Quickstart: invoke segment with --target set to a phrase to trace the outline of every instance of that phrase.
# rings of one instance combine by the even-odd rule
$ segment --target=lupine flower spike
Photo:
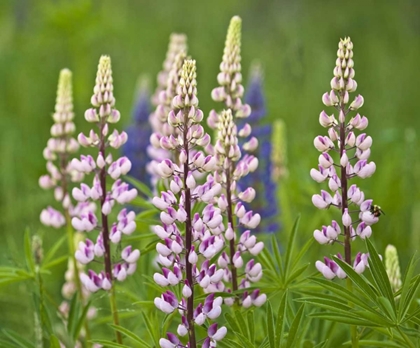
[[[126,143],[128,134],[114,130],[110,133],[110,126],[120,120],[120,113],[115,107],[115,99],[113,93],[113,83],[110,58],[106,56],[101,56],[99,63],[93,95],[91,99],[92,107],[85,112],[85,120],[97,126],[98,132],[92,129],[88,135],[79,134],[78,141],[83,147],[92,147],[97,149],[96,157],[82,155],[80,159],[72,159],[72,167],[85,174],[94,174],[92,184],[83,183],[72,191],[73,197],[80,202],[98,202],[101,210],[97,216],[93,210],[88,209],[77,218],[72,219],[73,227],[78,231],[91,233],[95,230],[99,231],[95,241],[88,239],[81,241],[75,255],[78,261],[83,264],[90,264],[93,260],[102,259],[103,268],[99,273],[89,269],[88,274],[81,274],[81,281],[90,292],[95,292],[101,289],[106,290],[111,290],[111,306],[115,324],[119,324],[113,284],[115,280],[122,281],[136,270],[136,263],[140,255],[139,250],[133,248],[129,245],[123,247],[119,257],[115,259],[110,258],[112,245],[121,246],[122,236],[132,234],[136,228],[135,213],[124,208],[118,213],[117,220],[111,224],[109,221],[108,216],[116,205],[123,205],[128,203],[137,196],[137,191],[122,181],[120,177],[128,173],[131,168],[131,162],[126,156],[113,160],[108,148],[117,149]],[[110,191],[107,191],[107,182],[110,178],[113,182]],[[117,341],[121,343],[121,336],[117,333]]]
[[[245,207],[251,209],[256,213],[260,214],[261,218],[261,223],[256,227],[255,232],[278,232],[280,228],[278,220],[279,214],[279,206],[277,196],[277,184],[278,180],[273,180],[273,170],[274,164],[272,161],[274,150],[272,140],[273,126],[268,124],[261,124],[266,114],[265,100],[263,89],[263,79],[260,65],[253,65],[251,71],[251,76],[246,95],[245,100],[251,107],[251,114],[242,122],[238,122],[238,127],[242,128],[246,121],[252,128],[254,136],[259,139],[259,147],[252,152],[259,160],[258,169],[242,178],[238,189],[252,187],[259,193],[252,203],[244,203]]]
[[[182,291],[179,297],[171,290],[167,290],[159,297],[155,298],[155,306],[166,314],[178,310],[182,317],[177,331],[178,336],[169,332],[166,338],[160,338],[160,347],[183,347],[196,348],[199,341],[195,332],[195,325],[201,326],[208,320],[215,320],[221,313],[222,298],[209,294],[203,303],[196,304],[196,288],[200,287],[206,290],[220,283],[225,271],[210,263],[211,259],[224,248],[224,239],[221,234],[224,228],[220,209],[212,204],[214,197],[220,193],[221,187],[210,174],[216,167],[216,160],[212,155],[206,156],[199,149],[208,145],[211,139],[200,124],[203,118],[203,113],[198,107],[196,72],[195,60],[185,60],[182,67],[171,109],[167,118],[168,123],[176,131],[168,136],[162,135],[160,139],[161,147],[174,153],[170,158],[178,159],[178,164],[167,157],[156,166],[160,177],[170,181],[168,190],[153,198],[152,203],[161,210],[160,217],[162,225],[154,226],[153,230],[163,241],[156,246],[159,255],[157,260],[162,266],[162,271],[154,274],[154,281],[162,287],[182,285]],[[210,325],[204,346],[215,346],[217,341],[223,337],[227,328],[220,328]],[[202,186],[197,183],[193,173],[200,172],[207,176],[206,181]],[[196,202],[205,202],[204,209],[193,214],[192,209]],[[182,336],[187,336],[188,343],[181,343]]]
[[[79,233],[73,233],[71,222],[71,217],[78,217],[88,209],[95,209],[95,204],[83,203],[73,204],[69,194],[74,183],[83,180],[84,174],[75,170],[70,161],[70,157],[79,149],[79,144],[73,136],[75,131],[72,95],[72,74],[70,70],[64,68],[60,73],[55,109],[53,116],[54,124],[51,128],[51,136],[43,153],[47,163],[47,168],[49,175],[42,176],[39,181],[40,186],[45,189],[54,188],[54,198],[62,204],[59,210],[49,207],[41,212],[41,222],[45,225],[57,228],[67,225],[68,242],[70,254],[67,270],[65,276],[66,280],[62,288],[62,294],[65,300],[61,304],[59,308],[62,316],[67,319],[70,306],[68,302],[78,290],[79,299],[85,304],[90,294],[82,288],[79,275],[83,272],[83,265],[76,261],[75,254],[75,244],[83,239]],[[95,314],[95,310],[92,306],[87,317],[92,318]],[[88,331],[87,322],[84,328]]]
[[[357,84],[354,78],[355,74],[353,56],[353,44],[349,38],[340,41],[334,71],[334,76],[331,81],[331,91],[324,94],[322,100],[325,106],[336,108],[336,114],[329,115],[324,111],[320,112],[319,121],[322,126],[328,129],[328,136],[319,135],[314,140],[314,146],[320,152],[318,169],[311,169],[310,176],[319,183],[327,181],[329,191],[321,190],[320,194],[313,195],[312,202],[318,209],[326,209],[332,206],[340,210],[341,216],[338,222],[333,220],[329,226],[324,226],[319,230],[315,230],[314,237],[320,244],[330,244],[337,242],[344,245],[344,260],[354,268],[356,272],[362,273],[368,264],[368,255],[358,252],[352,264],[351,247],[351,241],[357,238],[365,239],[370,237],[372,233],[371,225],[378,222],[381,209],[374,205],[372,199],[366,199],[364,193],[356,184],[350,185],[349,181],[354,177],[365,178],[372,176],[376,169],[375,163],[368,160],[373,139],[365,133],[357,135],[356,131],[363,131],[368,125],[367,118],[355,112],[362,107],[364,100],[362,96],[357,94],[351,102],[351,94],[357,90]],[[331,279],[337,276],[341,278],[346,277],[341,268],[332,260],[325,258],[325,263],[317,260],[316,267],[326,278]]]
[[[183,63],[186,56],[187,49],[186,40],[186,36],[182,34],[172,34],[163,70],[158,74],[158,87],[152,99],[156,108],[154,112],[150,114],[149,121],[152,127],[153,133],[150,138],[151,145],[147,148],[148,155],[152,159],[148,165],[147,169],[151,176],[152,186],[155,186],[160,177],[159,171],[157,167],[163,159],[172,159],[171,145],[165,144],[161,145],[160,141],[162,137],[171,135],[176,136],[177,127],[174,127],[168,123],[168,115],[172,108],[172,101],[176,94],[176,90]],[[172,140],[170,136],[168,140]]]
[[[75,131],[72,95],[72,76],[71,71],[67,69],[63,69],[60,73],[55,110],[53,117],[54,123],[51,129],[51,137],[48,141],[47,146],[43,151],[43,155],[47,162],[47,170],[49,174],[41,176],[39,180],[39,185],[45,189],[54,189],[54,198],[61,203],[60,211],[50,207],[48,207],[42,211],[40,217],[41,221],[44,225],[59,228],[66,224],[66,212],[71,213],[75,210],[72,205],[68,190],[71,182],[80,182],[83,178],[83,174],[76,171],[69,162],[69,157],[79,149],[79,145],[76,140],[72,135]]]
[[[149,144],[149,139],[152,132],[149,122],[150,108],[151,110],[150,99],[149,84],[147,79],[141,77],[139,84],[138,92],[136,94],[136,100],[132,117],[132,122],[126,130],[128,138],[126,143],[122,147],[122,154],[131,160],[132,166],[130,175],[149,186],[151,186],[150,181],[150,176],[146,169],[147,165],[150,160],[145,150]]]
[[[256,171],[258,164],[258,158],[251,154],[243,154],[247,151],[254,151],[258,145],[257,139],[251,136],[251,125],[247,123],[238,131],[234,118],[247,118],[251,112],[250,106],[241,102],[244,91],[242,83],[240,47],[241,43],[241,19],[235,15],[231,20],[228,30],[220,72],[217,78],[220,86],[212,90],[212,100],[223,102],[226,109],[219,114],[212,109],[208,119],[208,125],[212,128],[217,130],[217,141],[214,148],[208,147],[207,151],[212,152],[216,155],[218,167],[214,179],[223,186],[224,190],[217,200],[219,208],[227,217],[227,224],[224,237],[229,241],[228,254],[223,252],[219,258],[218,264],[225,269],[224,281],[229,284],[228,288],[222,283],[213,291],[224,291],[229,292],[247,288],[262,277],[262,271],[261,264],[251,259],[245,266],[244,276],[240,279],[238,269],[244,266],[243,255],[248,252],[255,257],[263,248],[263,242],[257,242],[256,237],[251,235],[250,230],[255,228],[260,224],[261,216],[251,210],[247,211],[243,202],[250,203],[255,198],[256,192],[253,187],[244,188],[240,192],[238,181],[249,173]],[[265,302],[266,294],[259,294],[259,290],[255,290],[250,294],[245,290],[241,299],[243,306],[248,307],[252,304],[259,306]],[[247,228],[238,241],[236,236],[238,227]],[[241,149],[238,143],[238,136],[250,139],[243,144]],[[224,300],[228,304],[233,304],[234,298],[228,298]]]

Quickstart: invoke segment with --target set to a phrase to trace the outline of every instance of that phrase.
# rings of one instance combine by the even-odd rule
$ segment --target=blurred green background
[[[0,151],[1,158],[0,189],[2,197],[0,201],[0,263],[11,265],[22,263],[23,230],[28,226],[33,232],[44,231],[46,246],[60,236],[60,231],[43,229],[39,221],[40,210],[52,201],[52,192],[39,189],[38,177],[46,172],[42,152],[48,138],[59,70],[66,67],[73,71],[77,131],[88,131],[88,125],[81,116],[89,104],[98,60],[101,54],[109,54],[112,58],[117,106],[123,117],[120,127],[129,123],[137,77],[147,73],[153,81],[162,64],[171,32],[185,32],[188,36],[189,53],[198,63],[198,85],[200,104],[206,115],[215,106],[210,97],[211,88],[215,87],[228,23],[233,14],[243,18],[243,68],[245,81],[252,61],[260,60],[265,72],[265,87],[268,111],[267,122],[280,118],[287,124],[288,160],[289,178],[283,181],[281,189],[284,231],[279,238],[284,241],[295,217],[302,212],[299,243],[303,244],[321,224],[327,223],[332,212],[319,212],[312,205],[311,196],[322,188],[310,180],[309,170],[317,164],[318,153],[313,147],[313,137],[326,131],[318,124],[318,116],[323,107],[320,96],[329,89],[339,37],[350,36],[354,44],[356,79],[366,102],[360,112],[369,118],[368,132],[373,138],[372,159],[378,165],[374,177],[359,182],[366,194],[387,213],[374,228],[373,241],[382,253],[388,243],[397,245],[403,265],[420,244],[420,167],[418,143],[420,82],[420,2],[416,0],[371,0],[342,2],[305,0],[283,1],[220,0],[204,1],[111,1],[75,0],[70,1],[1,0],[0,5]],[[4,288],[0,301],[1,325],[8,323],[10,306],[4,313],[1,309],[12,298],[4,293],[24,294],[25,289],[17,285]],[[307,258],[312,262],[340,248],[315,246]]]

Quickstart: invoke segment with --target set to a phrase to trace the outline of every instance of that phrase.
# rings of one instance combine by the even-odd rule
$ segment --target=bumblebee
[[[382,210],[380,206],[376,205],[371,205],[370,210],[371,214],[375,216],[376,217],[378,217],[382,215],[382,214],[385,215],[384,211]]]

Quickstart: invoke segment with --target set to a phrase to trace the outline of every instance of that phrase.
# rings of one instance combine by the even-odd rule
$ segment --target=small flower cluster
[[[231,286],[219,286],[217,291],[223,291],[230,292],[250,287],[251,282],[257,282],[262,276],[262,269],[260,264],[250,260],[245,268],[244,277],[240,280],[238,274],[238,269],[244,266],[243,256],[247,251],[252,255],[257,255],[263,248],[263,242],[257,242],[256,237],[250,235],[250,229],[254,229],[259,225],[261,218],[259,214],[246,209],[244,202],[251,203],[257,194],[252,186],[240,191],[238,181],[258,168],[258,159],[254,155],[248,154],[242,155],[242,151],[254,151],[258,145],[257,139],[251,136],[252,126],[246,122],[239,131],[232,117],[247,118],[251,112],[250,105],[241,103],[244,89],[241,83],[242,79],[240,59],[241,31],[241,19],[235,15],[231,20],[228,30],[218,81],[220,85],[212,91],[212,100],[224,102],[226,109],[219,114],[214,110],[212,110],[207,121],[210,127],[217,130],[217,140],[214,148],[208,148],[208,152],[213,152],[217,159],[218,168],[214,176],[216,181],[221,184],[224,189],[223,193],[217,198],[217,204],[222,213],[227,214],[227,226],[225,230],[225,239],[229,242],[227,255],[224,251],[219,259],[219,264],[225,266],[226,273],[223,280]],[[245,306],[251,303],[262,305],[266,299],[266,294],[260,295],[257,289],[251,295],[244,291],[241,303]],[[249,229],[244,232],[237,243],[235,230],[240,226]],[[243,144],[241,149],[238,142],[238,137],[251,138]],[[234,299],[230,298],[224,300],[228,304],[233,303]]]
[[[140,87],[137,95],[131,125],[126,130],[128,137],[127,142],[122,147],[122,154],[131,160],[132,166],[130,173],[130,175],[149,186],[151,186],[150,181],[150,175],[147,171],[146,167],[150,159],[148,155],[144,150],[149,144],[149,139],[152,132],[149,120],[150,111],[151,107],[150,102],[150,95],[147,80],[142,79],[140,83]]]
[[[177,331],[178,335],[182,337],[188,334],[188,347],[196,347],[195,325],[203,325],[206,319],[216,319],[221,313],[222,298],[210,294],[203,303],[194,304],[195,289],[197,285],[207,291],[217,286],[224,274],[223,268],[218,270],[216,264],[210,264],[210,260],[224,248],[223,232],[224,228],[221,210],[212,204],[214,197],[220,193],[221,187],[210,174],[216,167],[216,159],[211,155],[206,156],[197,148],[207,146],[210,142],[210,137],[200,124],[203,118],[203,113],[198,107],[196,72],[195,60],[184,60],[171,109],[167,117],[168,124],[176,130],[172,135],[153,135],[152,139],[158,139],[161,148],[173,152],[172,159],[177,159],[177,163],[168,158],[157,165],[156,169],[160,177],[169,181],[168,190],[153,198],[152,203],[161,210],[160,217],[162,225],[153,227],[154,232],[163,240],[155,246],[159,254],[158,261],[162,266],[162,271],[154,275],[155,282],[161,286],[175,286],[182,283],[182,298],[178,298],[172,291],[168,290],[155,300],[156,307],[166,313],[171,313],[176,310],[180,312],[182,319]],[[226,329],[211,326],[205,341],[208,346],[214,346],[224,335]],[[179,338],[172,334],[168,334],[168,339],[162,338],[160,342],[161,347],[185,347],[180,342]],[[197,171],[207,176],[204,184],[199,185],[194,175]],[[193,214],[192,209],[197,202],[205,203],[204,209]]]
[[[365,103],[363,98],[360,94],[350,103],[350,93],[356,90],[357,84],[354,78],[353,44],[349,38],[340,41],[334,73],[334,77],[331,81],[331,91],[324,94],[322,98],[323,103],[329,107],[335,107],[338,113],[338,120],[334,114],[329,115],[323,110],[319,117],[319,122],[324,128],[328,128],[328,136],[317,136],[314,140],[314,146],[320,152],[318,169],[311,169],[310,176],[319,183],[327,181],[331,193],[322,189],[320,194],[313,195],[312,202],[318,209],[326,209],[333,205],[341,211],[342,229],[339,223],[333,220],[330,226],[323,226],[321,230],[315,230],[314,237],[320,244],[331,244],[339,241],[339,237],[344,236],[344,260],[351,265],[351,241],[358,237],[362,239],[369,238],[372,233],[371,225],[378,222],[381,211],[379,207],[374,205],[372,199],[366,199],[362,190],[355,184],[348,187],[348,181],[354,177],[365,178],[369,177],[375,172],[376,164],[368,161],[371,152],[372,138],[365,133],[356,135],[355,130],[362,131],[368,126],[367,117],[357,114],[347,121],[348,114],[359,109]],[[346,276],[335,262],[326,258],[324,263],[318,261],[315,266],[326,278],[331,279],[335,276],[342,278]],[[359,273],[363,272],[368,264],[368,255],[358,253],[353,264],[354,269]],[[334,151],[340,157],[335,162],[333,156]],[[353,210],[349,210],[351,206],[355,206]],[[352,166],[351,161],[357,161]],[[357,213],[357,217],[351,215]]]
[[[63,211],[72,212],[74,209],[68,191],[69,184],[72,182],[80,182],[83,178],[83,173],[76,172],[69,161],[69,157],[79,149],[79,145],[76,140],[72,135],[75,131],[75,126],[73,122],[74,115],[73,111],[71,73],[69,69],[63,69],[60,73],[55,109],[53,116],[54,123],[50,131],[52,137],[48,140],[47,146],[42,153],[47,162],[47,170],[49,174],[41,176],[39,180],[39,185],[44,189],[54,189],[54,194],[55,200],[61,203]],[[66,224],[66,215],[50,206],[41,212],[40,219],[44,225],[59,228]]]
[[[107,147],[117,149],[127,141],[127,133],[115,130],[109,135],[109,125],[118,122],[120,118],[120,112],[114,108],[113,84],[110,57],[102,56],[99,63],[94,92],[91,101],[93,108],[88,109],[85,113],[85,119],[98,127],[98,133],[92,129],[87,137],[81,132],[78,137],[79,143],[85,147],[94,147],[98,149],[98,154],[95,158],[90,155],[83,155],[78,159],[73,159],[71,163],[73,168],[84,174],[94,173],[93,186],[83,183],[72,190],[73,199],[86,204],[85,209],[78,217],[73,217],[72,224],[75,229],[82,232],[100,231],[95,243],[89,239],[80,242],[75,255],[77,260],[84,265],[93,261],[95,257],[104,258],[105,271],[102,271],[98,274],[91,270],[86,274],[81,274],[81,281],[89,291],[94,292],[100,289],[111,290],[113,278],[122,281],[136,270],[136,263],[140,255],[139,250],[133,250],[131,246],[125,247],[122,251],[119,259],[112,262],[111,257],[111,243],[119,244],[123,235],[130,235],[136,228],[134,212],[128,212],[125,208],[120,211],[115,222],[109,227],[108,216],[116,203],[121,204],[126,204],[136,197],[137,191],[122,181],[120,177],[128,173],[131,168],[131,163],[126,156],[113,161],[111,154],[106,154]],[[96,202],[100,204],[100,223],[89,202]],[[108,176],[115,180],[110,191],[106,191],[106,180]]]
[[[261,215],[261,222],[254,232],[278,232],[280,228],[278,220],[279,212],[279,206],[277,196],[277,185],[272,176],[273,168],[272,158],[273,150],[273,145],[271,141],[273,130],[271,125],[261,125],[260,123],[266,114],[266,110],[262,84],[262,75],[260,66],[254,66],[251,72],[251,76],[247,91],[245,98],[246,103],[251,106],[251,113],[246,120],[251,126],[253,131],[253,135],[259,140],[260,146],[253,153],[259,160],[259,165],[257,170],[244,177],[240,182],[240,186],[245,188],[252,187],[260,193],[253,202],[244,205],[249,208]]]

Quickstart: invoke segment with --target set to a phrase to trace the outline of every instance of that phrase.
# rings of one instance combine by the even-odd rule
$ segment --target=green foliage
[[[377,341],[367,339],[379,332],[379,337],[387,337],[397,342],[400,346],[409,347],[414,347],[420,336],[416,328],[419,323],[418,315],[420,311],[419,307],[415,300],[420,284],[419,275],[412,276],[417,260],[413,257],[408,266],[403,282],[402,289],[396,293],[392,292],[390,283],[384,266],[379,255],[371,242],[367,238],[366,245],[369,252],[369,269],[370,277],[356,273],[348,264],[336,257],[334,259],[348,276],[347,287],[333,282],[318,278],[312,278],[313,282],[320,286],[328,292],[309,293],[304,297],[297,300],[313,305],[324,310],[311,313],[310,317],[342,323],[359,327],[358,333],[361,345],[368,345]],[[377,346],[387,346],[385,342]]]

